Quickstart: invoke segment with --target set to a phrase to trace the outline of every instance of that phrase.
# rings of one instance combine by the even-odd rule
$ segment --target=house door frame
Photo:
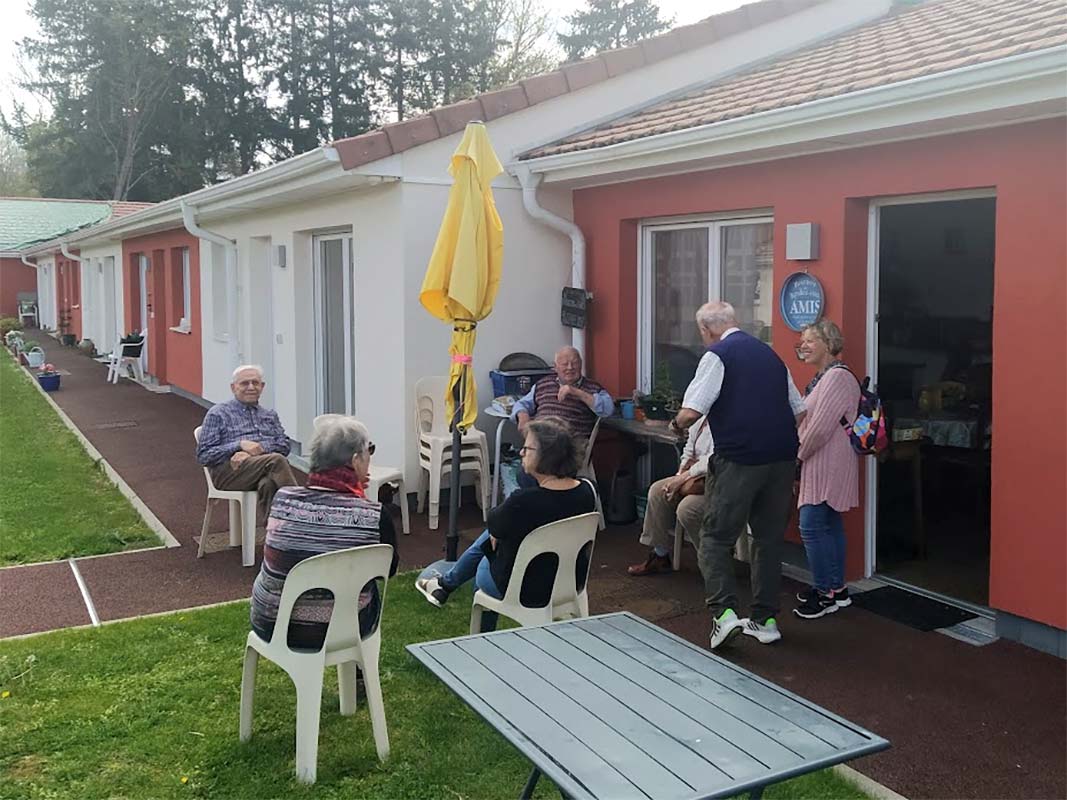
[[[323,243],[330,241],[341,241],[343,306],[342,310],[343,326],[344,359],[347,374],[344,379],[346,414],[354,413],[354,390],[355,374],[354,351],[354,293],[353,236],[351,231],[342,231],[318,233],[313,236],[313,275],[316,395],[316,414],[325,413],[326,392],[325,345],[324,339],[322,293]]]
[[[140,316],[140,331],[148,331],[150,335],[154,333],[150,324],[150,317],[153,307],[149,304],[148,297],[150,282],[151,259],[147,253],[139,253],[138,258],[138,265]],[[147,372],[149,368],[148,359],[149,348],[146,346],[142,348],[142,368]]]
[[[981,188],[872,198],[869,205],[868,220],[868,246],[866,312],[866,374],[870,376],[872,385],[878,386],[879,296],[880,266],[879,262],[881,209],[890,206],[996,198],[996,188]],[[865,480],[864,530],[864,577],[870,578],[875,575],[877,552],[878,465],[876,459],[871,458],[866,461]],[[918,589],[909,585],[908,588],[930,596],[938,596],[934,592]],[[949,598],[954,605],[972,606],[964,601]],[[884,576],[878,578],[890,583],[900,583],[895,580]]]

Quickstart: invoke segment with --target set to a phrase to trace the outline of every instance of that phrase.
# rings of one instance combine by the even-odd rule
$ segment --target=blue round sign
[[[805,272],[797,272],[789,276],[784,282],[780,295],[780,308],[783,319],[789,328],[794,331],[800,331],[805,327],[818,321],[821,317],[824,306],[824,293],[821,284],[817,278]]]

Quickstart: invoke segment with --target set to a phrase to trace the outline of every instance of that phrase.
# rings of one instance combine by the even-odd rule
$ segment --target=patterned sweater
[[[395,574],[398,563],[396,536],[390,516],[382,511],[382,504],[348,493],[302,487],[283,487],[275,496],[267,524],[262,568],[252,588],[251,625],[258,635],[269,640],[273,632],[286,577],[291,569],[304,559],[327,552],[370,544],[385,543],[394,547],[390,575]],[[294,606],[288,638],[290,647],[319,649],[324,641],[333,605],[333,595],[327,590],[317,590],[303,595]],[[376,626],[380,605],[377,585],[370,582],[359,597],[360,633],[364,635]]]
[[[824,375],[805,399],[807,412],[799,427],[800,446],[798,456],[801,463],[799,505],[817,505],[824,502],[837,511],[845,511],[858,505],[858,456],[853,450],[846,432],[840,423],[842,417],[851,422],[856,416],[860,394],[857,379],[845,368],[832,368]]]

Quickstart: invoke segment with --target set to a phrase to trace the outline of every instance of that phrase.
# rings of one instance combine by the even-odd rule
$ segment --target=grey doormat
[[[951,626],[970,619],[974,619],[976,615],[959,608],[892,586],[886,586],[880,588],[853,595],[853,602],[858,606],[871,612],[922,631],[930,631]]]

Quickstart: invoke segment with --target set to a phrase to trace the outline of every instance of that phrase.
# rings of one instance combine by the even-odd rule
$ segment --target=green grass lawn
[[[377,760],[367,708],[361,695],[355,717],[339,716],[335,670],[328,671],[324,689],[317,785],[306,787],[294,782],[295,694],[284,672],[265,660],[260,661],[252,742],[242,745],[237,736],[241,659],[248,626],[248,605],[243,603],[0,643],[0,798],[272,798],[276,797],[461,799],[518,797],[530,766],[512,747],[407,654],[403,644],[462,635],[468,630],[470,590],[459,592],[443,610],[430,608],[413,587],[414,572],[392,581],[386,599],[380,664],[392,753],[384,766]],[[770,798],[862,798],[866,795],[828,770],[776,786],[765,794]],[[551,783],[542,779],[537,797],[559,797]]]
[[[0,566],[114,552],[159,544],[159,540],[87,453],[32,384],[32,379],[5,353],[0,353]]]

